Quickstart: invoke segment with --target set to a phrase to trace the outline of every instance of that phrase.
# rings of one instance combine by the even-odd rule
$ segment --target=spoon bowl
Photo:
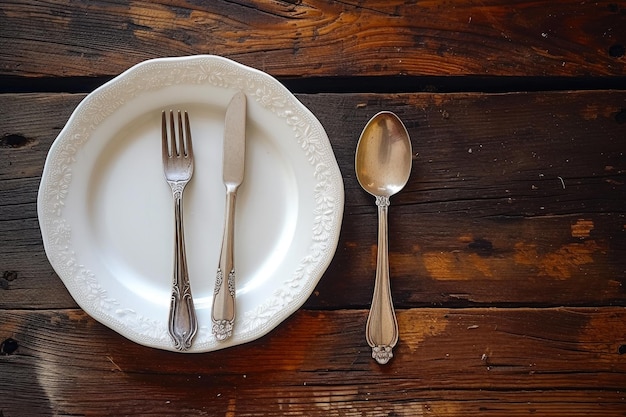
[[[392,350],[398,340],[398,327],[392,300],[389,275],[387,218],[388,214],[389,198],[400,191],[406,184],[410,175],[412,164],[412,149],[409,135],[402,121],[392,112],[384,111],[373,116],[364,128],[357,145],[355,160],[355,168],[357,179],[364,190],[376,197],[376,204],[378,208],[378,242],[376,276],[373,297],[366,328],[366,339],[372,350],[372,356],[379,364],[386,364],[393,356]]]
[[[412,159],[412,153],[409,135],[402,121],[392,112],[385,111],[374,115],[366,125],[360,137],[357,147],[355,161],[356,175],[361,186],[369,193],[375,196],[389,197],[397,193],[406,185],[411,171]]]

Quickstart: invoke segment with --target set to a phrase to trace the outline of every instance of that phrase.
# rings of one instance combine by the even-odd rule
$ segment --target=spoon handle
[[[398,327],[392,300],[389,275],[388,244],[388,233],[387,222],[389,201],[388,197],[377,196],[375,201],[378,208],[378,218],[379,222],[378,233],[377,267],[373,298],[371,307],[368,317],[366,329],[366,339],[372,350],[372,357],[380,364],[386,364],[393,356],[392,349],[398,341]]]

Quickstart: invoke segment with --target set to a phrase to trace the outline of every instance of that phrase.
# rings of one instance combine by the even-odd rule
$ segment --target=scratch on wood
[[[123,372],[123,371],[112,358],[111,356],[106,356],[106,357],[113,365],[115,369],[121,372]]]

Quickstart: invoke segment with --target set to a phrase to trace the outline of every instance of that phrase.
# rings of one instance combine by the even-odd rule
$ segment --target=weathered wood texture
[[[448,307],[492,306],[579,306],[626,305],[626,154],[625,92],[586,92],[510,94],[300,95],[300,99],[316,114],[328,132],[344,178],[347,202],[337,255],[306,306],[312,309],[361,308],[369,305],[373,284],[377,222],[374,201],[358,186],[353,169],[354,150],[361,128],[372,115],[381,109],[394,110],[406,122],[415,150],[413,171],[407,188],[393,198],[390,210],[390,256],[394,299],[399,307],[441,306]],[[82,95],[25,95],[5,95],[0,98],[0,198],[1,271],[17,271],[17,277],[3,284],[0,308],[68,308],[76,306],[45,259],[36,216],[37,189],[47,150]]]
[[[399,311],[399,324],[402,336],[393,362],[382,368],[372,361],[363,334],[367,312],[360,310],[324,312],[300,311],[266,337],[246,345],[209,354],[187,355],[151,350],[128,341],[76,310],[0,312],[1,331],[19,341],[19,348],[11,355],[0,356],[2,391],[1,413],[7,417],[30,415],[119,415],[364,416],[540,415],[545,416],[622,415],[626,413],[626,363],[624,356],[626,337],[626,311],[622,308],[586,309],[413,309]]]
[[[626,416],[626,92],[622,90],[521,93],[299,94],[327,130],[344,179],[346,203],[341,237],[335,258],[305,306],[263,338],[235,348],[205,354],[183,355],[147,348],[131,342],[97,322],[79,309],[46,259],[37,221],[36,197],[46,153],[81,98],[81,94],[0,94],[0,417],[68,415],[381,416]],[[220,54],[282,78],[316,86],[311,77],[326,77],[334,84],[346,77],[362,91],[373,91],[366,82],[404,74],[402,91],[434,91],[408,84],[431,75],[455,84],[457,91],[488,91],[467,83],[488,77],[504,86],[513,76],[517,86],[552,82],[590,80],[617,88],[626,75],[626,4],[610,1],[380,1],[264,0],[199,2],[190,0],[73,2],[20,0],[0,3],[0,89],[36,91],[46,83],[58,84],[44,91],[59,91],[71,81],[79,92],[148,58],[206,53]],[[363,334],[373,287],[377,220],[373,199],[358,187],[353,168],[354,149],[363,125],[377,110],[394,110],[408,126],[414,150],[412,175],[406,188],[391,200],[389,228],[392,288],[401,330],[394,360],[384,367],[373,362]]]
[[[625,76],[626,5],[613,1],[491,1],[458,0],[452,1],[406,1],[330,2],[322,0],[272,1],[213,1],[203,2],[179,0],[154,3],[145,0],[72,2],[71,7],[61,0],[45,1],[22,0],[0,3],[0,74],[33,77],[112,76],[143,60],[156,57],[211,53],[229,57],[277,76],[436,75],[535,76]]]

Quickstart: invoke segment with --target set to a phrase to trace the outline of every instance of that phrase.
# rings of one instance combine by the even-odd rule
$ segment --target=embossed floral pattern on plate
[[[87,96],[77,108],[51,148],[47,158],[38,198],[38,212],[46,252],[53,267],[79,305],[94,318],[132,340],[148,346],[173,350],[166,330],[167,302],[159,299],[160,290],[169,286],[167,267],[158,277],[137,273],[138,288],[119,277],[134,268],[124,269],[115,257],[116,248],[105,247],[104,253],[99,245],[115,246],[120,239],[103,239],[109,225],[95,224],[108,218],[105,209],[116,209],[118,203],[110,201],[117,191],[107,183],[107,170],[115,174],[124,169],[142,185],[150,179],[140,173],[153,170],[153,162],[146,156],[132,169],[115,167],[116,161],[105,162],[103,173],[97,170],[103,156],[115,143],[121,150],[111,154],[124,157],[133,135],[122,133],[135,122],[150,132],[150,113],[172,100],[172,105],[190,104],[198,109],[192,116],[192,126],[198,125],[202,135],[212,137],[204,143],[216,144],[220,138],[215,123],[202,130],[203,109],[212,113],[217,121],[222,104],[234,91],[241,90],[248,95],[253,154],[252,170],[258,167],[259,171],[250,173],[248,224],[260,229],[240,232],[250,253],[248,268],[253,275],[263,262],[253,256],[251,242],[257,232],[263,237],[263,220],[253,219],[253,213],[269,210],[264,205],[286,206],[284,220],[279,220],[275,227],[284,229],[282,240],[270,254],[276,258],[263,267],[267,274],[251,281],[243,304],[238,307],[238,321],[232,340],[227,343],[217,343],[210,331],[210,321],[199,317],[200,327],[192,352],[210,351],[256,339],[269,331],[300,307],[309,296],[331,260],[337,245],[343,210],[343,186],[341,176],[326,133],[316,117],[278,82],[267,74],[221,57],[205,55],[179,58],[166,58],[146,61],[132,68]],[[162,250],[153,240],[143,243],[145,248],[128,247],[147,257]],[[211,273],[203,277],[192,277],[192,287],[212,289]],[[214,230],[219,228],[218,215],[199,213],[195,229],[205,227],[204,220],[211,217]],[[254,184],[278,191],[266,201],[252,188]],[[207,199],[211,183],[199,181],[206,191],[197,186],[195,192],[199,199]],[[200,313],[207,313],[211,294],[200,294]],[[272,171],[263,164],[269,158],[285,166],[282,171]],[[141,236],[121,230],[121,235],[141,242]],[[150,134],[144,133],[140,145],[146,149]],[[159,204],[153,204],[146,213],[160,212]],[[290,178],[276,178],[278,185],[270,184],[278,172]],[[159,203],[160,190],[154,185],[154,200]],[[207,158],[214,158],[217,148],[206,151]],[[286,200],[295,189],[296,201]],[[220,237],[207,233],[206,238],[211,241]],[[168,217],[166,213],[154,216],[159,219]],[[199,243],[205,238],[197,231]],[[162,176],[154,179],[162,183]]]

